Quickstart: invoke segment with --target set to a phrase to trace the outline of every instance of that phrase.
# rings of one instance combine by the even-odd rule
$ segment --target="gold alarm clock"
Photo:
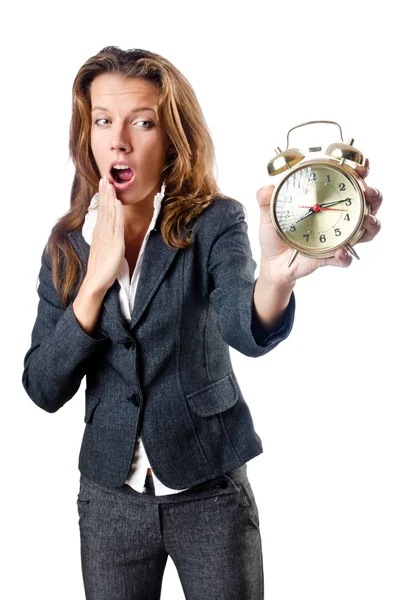
[[[342,130],[338,123],[331,121],[310,121],[293,127],[287,134],[287,147],[283,152],[278,146],[275,150],[277,154],[267,165],[269,176],[275,176],[285,172],[273,191],[270,206],[270,212],[273,225],[281,239],[294,250],[287,266],[291,266],[298,253],[315,258],[333,257],[337,249],[342,247],[355,257],[359,258],[353,247],[364,233],[364,217],[370,213],[370,208],[365,199],[366,184],[354,169],[356,165],[363,166],[365,161],[363,154],[353,146],[353,138],[343,143]],[[289,148],[289,133],[295,129],[316,123],[324,123],[336,125],[340,129],[341,142],[332,143],[323,153],[321,146],[311,147],[307,158],[298,148]],[[320,152],[324,156],[316,158]]]

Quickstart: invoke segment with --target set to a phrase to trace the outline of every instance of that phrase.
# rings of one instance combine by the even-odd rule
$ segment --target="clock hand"
[[[299,208],[313,208],[313,212],[317,212],[321,210],[330,210],[337,211],[348,212],[348,210],[346,209],[342,209],[330,208],[319,205],[315,205],[312,207],[299,205]]]
[[[322,204],[315,204],[314,206],[310,207],[302,206],[302,208],[309,208],[309,210],[303,215],[298,219],[295,221],[294,225],[312,214],[321,210],[332,210],[330,207],[345,201],[349,200],[351,198],[346,198],[344,199],[330,202]],[[341,211],[346,211],[343,209],[338,209]],[[332,209],[335,210],[339,210],[337,209]]]
[[[333,206],[342,202],[345,202],[349,200],[353,200],[350,198],[346,198],[341,200],[335,201],[334,201],[318,205],[321,207],[319,208],[324,208]]]
[[[312,214],[314,213],[314,209],[312,207],[308,207],[311,208],[302,216],[300,218],[296,220],[294,224],[295,224],[311,215]]]

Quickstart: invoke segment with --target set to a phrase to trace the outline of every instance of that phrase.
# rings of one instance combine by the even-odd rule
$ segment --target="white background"
[[[195,90],[215,142],[220,190],[245,203],[253,254],[259,268],[257,188],[271,183],[265,169],[277,145],[285,149],[287,130],[300,123],[314,119],[337,120],[345,138],[354,137],[356,146],[370,159],[371,170],[366,183],[383,191],[382,229],[376,241],[356,246],[361,259],[347,269],[327,267],[296,283],[296,320],[291,336],[268,355],[254,360],[231,350],[234,367],[265,452],[248,463],[248,474],[259,508],[263,548],[266,600],[396,599],[396,324],[394,291],[396,218],[395,166],[396,154],[396,8],[388,1],[356,3],[337,0],[322,4],[312,1],[273,3],[258,2],[152,2],[70,2],[62,8],[40,2],[10,4],[2,17],[1,201],[2,207],[2,371],[3,393],[1,428],[2,508],[1,541],[3,556],[0,595],[8,600],[35,598],[42,600],[85,600],[80,565],[77,499],[79,475],[77,461],[83,430],[84,381],[75,397],[54,415],[41,411],[27,396],[20,381],[37,309],[36,285],[42,251],[53,225],[68,209],[74,166],[67,156],[72,82],[83,62],[106,45],[148,49],[164,55],[188,78]],[[162,600],[184,599],[175,565],[170,557],[164,574]],[[339,130],[331,126],[321,130],[322,144],[338,141]],[[291,145],[299,147],[298,131],[291,133]]]

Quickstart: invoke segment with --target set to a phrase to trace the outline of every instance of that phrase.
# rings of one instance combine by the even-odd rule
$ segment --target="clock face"
[[[277,191],[273,201],[273,216],[281,233],[289,243],[299,250],[316,253],[326,252],[343,244],[357,229],[362,219],[362,204],[359,189],[354,179],[338,168],[325,164],[312,164],[294,169],[283,181]]]

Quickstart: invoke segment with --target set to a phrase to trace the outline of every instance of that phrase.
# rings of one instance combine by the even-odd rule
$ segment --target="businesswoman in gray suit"
[[[69,211],[56,223],[42,254],[38,288],[39,304],[30,347],[25,357],[22,381],[28,396],[42,409],[54,413],[76,394],[85,375],[85,431],[79,456],[80,488],[77,500],[84,588],[87,600],[154,600],[160,598],[162,578],[168,555],[173,557],[187,600],[259,600],[265,598],[258,511],[245,464],[264,450],[233,370],[229,353],[230,346],[250,357],[263,356],[291,333],[295,304],[293,289],[297,279],[324,265],[348,266],[352,259],[341,250],[332,259],[316,260],[299,257],[288,270],[289,249],[277,237],[268,215],[272,185],[259,191],[261,264],[258,279],[253,278],[256,265],[251,254],[242,204],[220,193],[213,174],[214,148],[193,88],[167,59],[147,51],[106,47],[83,64],[74,81],[69,150],[76,168]],[[364,242],[374,238],[381,225],[374,216],[367,218]],[[367,187],[367,198],[375,215],[382,201],[381,193]],[[367,175],[368,163],[361,173]]]

